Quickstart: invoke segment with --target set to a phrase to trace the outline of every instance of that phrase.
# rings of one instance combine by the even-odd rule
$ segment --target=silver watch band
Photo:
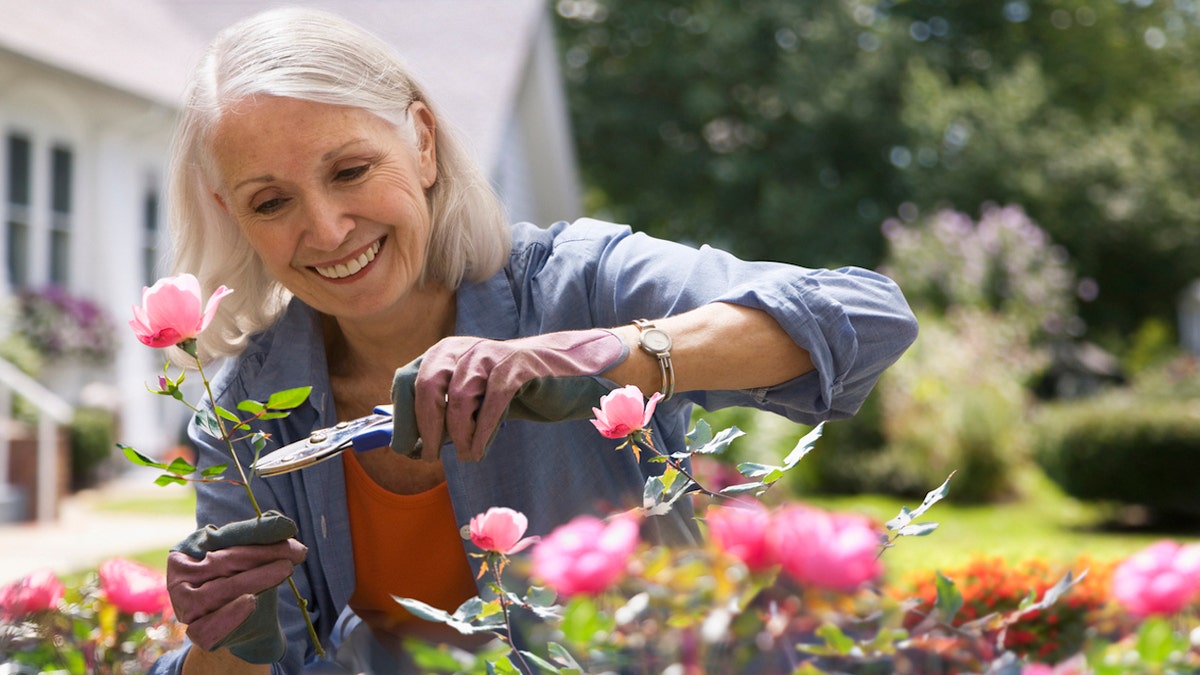
[[[675,374],[670,352],[673,345],[670,336],[660,328],[656,327],[654,323],[646,319],[637,319],[632,322],[638,329],[640,333],[639,347],[645,352],[655,357],[659,363],[661,378],[661,387],[660,391],[663,396],[663,400],[668,400],[673,396],[675,388]]]

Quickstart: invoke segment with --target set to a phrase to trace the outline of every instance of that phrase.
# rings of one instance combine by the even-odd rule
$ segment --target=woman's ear
[[[412,117],[416,138],[419,165],[422,187],[427,189],[433,186],[437,180],[436,141],[436,120],[431,110],[421,101],[415,101],[410,105],[409,113]]]

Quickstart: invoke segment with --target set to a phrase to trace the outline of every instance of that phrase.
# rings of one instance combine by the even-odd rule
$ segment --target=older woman
[[[390,400],[395,370],[420,358],[411,390],[411,414],[397,416],[397,437],[423,438],[423,455],[409,458],[406,447],[365,451],[254,484],[261,505],[290,517],[263,526],[240,493],[223,484],[198,485],[197,523],[259,532],[248,540],[170,556],[167,573],[178,615],[187,621],[194,646],[160,660],[157,672],[297,672],[316,661],[299,607],[284,593],[273,610],[275,587],[292,571],[320,640],[335,655],[365,641],[388,652],[406,635],[450,639],[405,613],[389,596],[412,596],[451,611],[478,590],[459,528],[490,506],[506,506],[528,513],[531,533],[542,534],[582,512],[600,513],[637,503],[645,480],[657,467],[618,452],[585,421],[499,423],[516,390],[533,379],[550,377],[666,393],[652,424],[661,447],[682,448],[692,407],[754,406],[807,424],[855,413],[881,374],[914,340],[917,326],[899,290],[888,279],[861,269],[822,270],[742,261],[711,247],[696,249],[633,233],[626,227],[590,220],[550,225],[508,224],[486,181],[455,140],[434,104],[385,44],[334,16],[303,10],[274,10],[239,23],[218,35],[192,80],[178,134],[170,187],[177,270],[195,273],[208,290],[222,283],[236,289],[198,345],[203,357],[231,356],[215,382],[216,403],[231,409],[242,399],[264,400],[273,390],[312,385],[310,401],[287,418],[264,425],[274,443],[285,444]],[[683,508],[649,519],[647,537],[686,541],[696,530]],[[223,451],[192,426],[202,465],[224,463]]]

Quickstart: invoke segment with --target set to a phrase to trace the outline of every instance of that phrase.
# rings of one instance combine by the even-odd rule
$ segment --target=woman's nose
[[[308,225],[305,234],[305,243],[313,249],[327,251],[332,251],[338,248],[345,240],[347,236],[354,228],[355,224],[353,218],[333,200],[323,199],[318,199],[310,201]]]

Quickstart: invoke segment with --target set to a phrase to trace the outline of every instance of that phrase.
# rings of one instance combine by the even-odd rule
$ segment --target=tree
[[[1194,274],[1200,246],[1200,208],[1193,190],[1200,167],[1187,142],[1198,134],[1200,42],[1193,3],[1083,0],[1003,1],[702,0],[688,4],[657,0],[561,0],[556,6],[572,111],[591,210],[659,236],[719,244],[745,256],[817,265],[878,265],[884,250],[880,224],[890,216],[910,220],[946,207],[975,214],[987,203],[1018,204],[1070,252],[1080,276],[1098,281],[1099,297],[1083,309],[1090,325],[1120,335],[1148,316],[1172,317],[1176,294]]]

